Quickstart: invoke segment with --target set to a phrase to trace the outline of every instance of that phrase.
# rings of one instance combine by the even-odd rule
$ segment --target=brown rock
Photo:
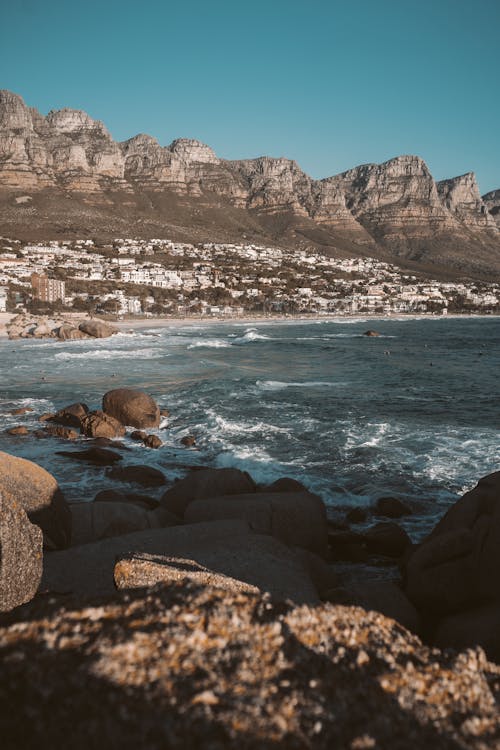
[[[28,430],[25,426],[15,426],[17,427],[9,428],[6,432],[6,433],[14,436],[19,435],[17,436],[27,435],[29,431]]]
[[[55,414],[53,413],[44,413],[38,417],[38,421],[43,422],[50,421],[54,418]]]
[[[412,510],[405,504],[397,498],[389,497],[382,497],[377,500],[374,509],[375,515],[391,518],[399,518],[403,516],[412,514]]]
[[[461,651],[479,646],[484,649],[488,659],[500,664],[500,602],[492,602],[473,609],[449,615],[440,620],[434,633],[432,640],[433,644],[440,648],[451,648]]]
[[[358,581],[349,583],[347,587],[340,587],[329,592],[327,600],[339,604],[359,606],[368,611],[373,610],[392,618],[409,630],[418,634],[420,630],[420,619],[416,609],[406,596],[400,586],[390,581],[383,581],[373,580],[371,581]]]
[[[79,435],[76,431],[68,427],[62,425],[54,424],[48,424],[45,428],[45,432],[50,436],[56,437],[68,440],[74,440],[78,439]]]
[[[101,466],[106,466],[113,465],[117,462],[122,460],[122,456],[116,452],[105,448],[93,447],[86,450],[80,451],[58,451],[56,455],[61,455],[78,461],[82,461]]]
[[[33,411],[33,409],[29,407],[21,407],[11,410],[9,413],[14,416],[19,416]]]
[[[153,398],[143,391],[126,388],[120,388],[108,392],[104,395],[102,403],[103,411],[125,425],[129,425],[141,429],[158,427],[160,422],[160,413],[159,408]]]
[[[118,329],[114,326],[108,324],[96,319],[83,321],[79,326],[79,330],[88,335],[95,338],[106,338],[118,333]]]
[[[135,441],[142,442],[148,437],[148,435],[145,431],[135,430],[130,434],[130,438]]]
[[[151,434],[146,436],[144,440],[144,445],[149,448],[156,449],[160,448],[163,444],[159,437],[157,435]]]
[[[43,534],[39,527],[30,523],[24,510],[18,502],[0,492],[0,612],[6,612],[31,600],[35,595],[42,575],[43,545]]]
[[[77,340],[86,339],[90,336],[81,330],[69,324],[62,324],[57,330],[57,337],[61,340]]]
[[[120,481],[139,484],[143,486],[163,486],[166,482],[166,478],[162,472],[149,466],[137,465],[117,467],[107,470],[107,476],[113,479]]]
[[[226,468],[222,469],[204,469],[200,471],[192,471],[183,479],[178,481],[170,489],[165,492],[160,501],[163,506],[179,517],[183,517],[186,509],[191,501],[226,495],[235,495],[255,492],[255,484],[249,474],[236,469]]]
[[[181,438],[180,443],[186,447],[194,447],[196,444],[196,439],[193,435],[189,435]]]
[[[125,427],[117,420],[113,417],[101,411],[93,411],[86,415],[81,421],[81,427],[83,434],[89,437],[98,437],[111,438],[124,436],[126,433]]]
[[[170,416],[170,412],[168,409],[162,408],[160,410],[160,416],[163,417],[168,417]]]
[[[51,417],[50,420],[59,424],[80,428],[82,419],[89,413],[89,409],[87,405],[83,403],[75,403],[64,407]]]
[[[62,493],[55,479],[46,471],[35,463],[0,452],[0,491],[5,499],[19,504],[26,512],[30,521],[40,527],[44,534],[44,544],[52,548],[62,548],[69,545],[71,532],[71,518],[69,509]]]
[[[369,337],[376,337],[380,336],[380,333],[374,330],[366,330],[363,335]]]
[[[361,507],[357,507],[349,510],[346,514],[346,520],[350,523],[359,524],[357,523],[362,523],[367,519],[368,513],[366,509]]]
[[[364,534],[367,546],[369,552],[376,554],[386,555],[390,557],[401,557],[407,548],[411,545],[411,541],[407,533],[401,527],[394,523],[390,522],[382,522],[376,524],[368,529]]]
[[[150,528],[158,528],[160,525],[158,517],[146,509],[132,503],[108,502],[86,502],[71,505],[72,523],[72,542],[73,546],[85,544],[106,538],[124,535]]]
[[[307,492],[300,493],[265,493],[241,494],[193,501],[188,506],[183,517],[188,524],[226,519],[239,519],[247,521],[255,533],[272,535],[288,545],[308,549],[323,557],[327,555],[327,538],[326,509],[320,498]]]
[[[308,492],[307,488],[300,482],[292,478],[285,477],[277,480],[270,485],[264,488],[262,491],[267,492]]]
[[[110,489],[98,492],[94,498],[94,502],[119,502],[124,503],[128,502],[150,510],[157,509],[159,505],[159,501],[147,495],[120,492],[120,491]]]

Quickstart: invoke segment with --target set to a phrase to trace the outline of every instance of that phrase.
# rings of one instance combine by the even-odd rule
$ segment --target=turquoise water
[[[370,504],[379,496],[389,494],[406,500],[416,512],[404,523],[415,538],[431,527],[447,506],[485,474],[500,469],[500,318],[433,319],[353,320],[248,325],[232,323],[146,329],[97,341],[0,341],[0,449],[40,462],[57,477],[69,500],[90,500],[99,489],[113,486],[100,468],[84,467],[54,454],[69,445],[56,439],[16,438],[4,435],[3,429],[16,424],[37,427],[36,415],[79,400],[96,409],[104,392],[120,385],[147,389],[171,414],[158,432],[165,444],[159,451],[148,450],[128,440],[124,463],[147,463],[162,469],[171,481],[191,465],[235,466],[248,470],[257,481],[268,482],[284,475],[297,478],[323,497],[331,510]],[[179,438],[191,433],[197,436],[196,450],[180,447]],[[20,417],[7,416],[8,410],[30,405],[36,412]],[[382,335],[373,339],[362,335],[369,328],[376,328]]]

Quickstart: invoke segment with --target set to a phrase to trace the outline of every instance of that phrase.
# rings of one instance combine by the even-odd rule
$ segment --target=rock
[[[80,331],[94,338],[106,338],[118,333],[119,332],[117,328],[102,321],[95,319],[82,321],[79,326]]]
[[[363,335],[369,337],[376,337],[380,336],[380,333],[374,330],[366,330]]]
[[[45,422],[50,421],[54,418],[55,414],[53,413],[44,413],[38,417],[38,421],[41,422]]]
[[[124,503],[128,502],[150,510],[156,509],[159,507],[159,503],[156,499],[146,495],[142,495],[131,493],[125,493],[112,489],[99,491],[94,498],[94,502],[119,502]]]
[[[103,448],[93,447],[86,450],[80,451],[58,451],[56,455],[61,455],[79,461],[83,461],[101,466],[106,466],[113,465],[117,462],[122,460],[122,456],[117,452]]]
[[[182,437],[180,441],[183,446],[187,447],[194,447],[196,444],[196,439],[195,437],[191,435],[187,435],[187,436]]]
[[[86,417],[89,412],[89,409],[87,405],[83,403],[75,403],[64,407],[51,417],[49,421],[52,421],[64,425],[72,427],[80,428],[82,420]]]
[[[149,448],[156,449],[162,447],[163,443],[157,435],[151,434],[146,436],[144,440],[144,445]]]
[[[25,426],[18,426],[10,428],[5,432],[8,434],[15,436],[20,436],[27,435],[29,431],[28,430]]]
[[[500,602],[492,602],[473,609],[445,616],[438,624],[432,638],[432,643],[439,648],[451,648],[461,651],[479,646],[484,649],[488,659],[500,664]]]
[[[168,409],[162,408],[160,410],[160,416],[165,418],[170,416],[170,412]]]
[[[69,545],[71,532],[71,516],[68,506],[56,481],[49,473],[35,463],[0,452],[0,490],[5,500],[17,503],[25,510],[30,521],[40,527],[44,533],[44,545],[53,548],[63,548]]]
[[[58,328],[56,333],[57,337],[61,340],[78,340],[90,338],[88,334],[84,333],[84,331],[69,324],[63,324]]]
[[[135,441],[141,441],[143,442],[148,436],[148,434],[144,431],[135,430],[130,434],[130,438]]]
[[[160,415],[159,408],[153,398],[143,391],[126,388],[121,388],[107,392],[104,396],[102,402],[103,411],[125,425],[129,425],[141,429],[158,427],[160,422]]]
[[[445,614],[476,607],[487,601],[500,601],[500,471],[480,479],[476,488],[466,494],[452,506],[432,532],[409,557],[406,564],[406,590],[409,597],[419,607],[432,613]]]
[[[33,430],[31,434],[37,439],[41,439],[48,438],[50,437],[48,433],[44,430],[38,429],[40,430]]]
[[[401,557],[407,548],[411,545],[411,541],[407,533],[400,527],[396,524],[391,522],[382,522],[376,524],[368,529],[364,534],[368,551],[375,554],[386,555],[390,557]]]
[[[346,512],[346,520],[350,523],[359,524],[357,523],[362,523],[368,518],[368,513],[366,509],[359,507],[355,507]]]
[[[330,550],[330,559],[355,562],[362,562],[367,561],[369,557],[365,538],[363,534],[359,534],[351,531],[336,531],[328,530],[328,539]]]
[[[88,437],[98,437],[111,438],[124,436],[126,433],[125,427],[117,420],[113,417],[98,410],[99,411],[89,412],[81,421],[81,429],[84,435]]]
[[[160,516],[156,515],[148,510],[133,503],[107,502],[86,502],[71,505],[72,523],[72,545],[74,546],[96,541],[106,538],[124,535],[150,528],[160,528]]]
[[[13,416],[18,416],[23,415],[27,413],[29,413],[33,411],[33,409],[29,407],[19,407],[21,408],[17,408],[10,411],[9,414]]]
[[[409,507],[397,498],[389,497],[382,497],[377,500],[374,509],[375,515],[391,518],[399,518],[405,515],[411,515],[412,511]]]
[[[249,474],[236,469],[228,468],[221,469],[205,469],[198,471],[191,471],[185,478],[180,480],[164,493],[160,501],[161,505],[182,518],[188,505],[193,501],[225,495],[235,495],[255,492],[256,486]]]
[[[54,424],[47,424],[45,428],[45,432],[50,436],[56,437],[68,440],[75,440],[79,438],[79,433],[72,429],[68,427],[62,425]]]
[[[285,477],[277,480],[270,485],[262,489],[262,491],[267,492],[308,492],[307,488],[300,482],[292,478]]]
[[[114,449],[117,449],[126,451],[130,450],[124,443],[115,439],[107,438],[103,437],[93,438],[93,446],[101,448],[106,448],[110,447]]]
[[[134,553],[118,560],[114,569],[114,578],[117,589],[130,589],[154,585],[161,582],[170,583],[187,579],[201,586],[213,585],[232,592],[269,592],[276,601],[290,600],[302,604],[307,603],[312,604],[318,601],[317,594],[299,556],[275,539],[265,536],[245,532],[223,540],[209,538],[193,547],[187,546],[184,551],[155,555],[144,553]]]
[[[0,491],[0,612],[6,612],[29,601],[35,596],[42,575],[43,545],[43,534],[39,527],[31,523],[21,505],[10,497],[5,497]]]
[[[107,470],[107,476],[111,478],[120,481],[139,484],[143,486],[161,486],[166,484],[166,478],[162,472],[149,466],[137,465],[117,467]]]
[[[308,573],[321,600],[325,593],[339,585],[338,576],[332,565],[328,564],[323,558],[311,551],[300,547],[294,547],[295,554],[299,557],[305,569]]]
[[[406,596],[400,586],[390,581],[371,580],[373,581],[362,581],[350,582],[347,587],[340,587],[329,592],[327,600],[339,604],[359,606],[368,611],[373,610],[392,618],[412,632],[418,634],[420,630],[420,619],[416,609]]]
[[[327,538],[326,509],[319,497],[306,492],[300,493],[260,493],[232,495],[192,501],[187,507],[184,516],[186,523],[195,523],[228,519],[241,519],[247,521],[255,533],[272,535],[289,546],[303,547],[323,557],[327,556]],[[168,508],[173,512],[173,508]]]

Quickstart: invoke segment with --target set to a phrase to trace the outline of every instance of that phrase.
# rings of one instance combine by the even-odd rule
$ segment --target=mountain
[[[500,190],[481,198],[473,173],[436,183],[424,161],[416,156],[399,156],[382,164],[367,164],[321,180],[313,180],[291,159],[266,157],[232,161],[220,159],[210,147],[192,139],[178,139],[163,147],[154,138],[143,133],[121,143],[115,142],[104,125],[84,112],[67,108],[44,115],[26,106],[20,95],[0,90],[0,234],[32,239],[85,236],[105,238],[119,236],[164,236],[188,240],[248,240],[305,247],[318,246],[331,255],[369,255],[436,272],[485,276],[500,273]]]

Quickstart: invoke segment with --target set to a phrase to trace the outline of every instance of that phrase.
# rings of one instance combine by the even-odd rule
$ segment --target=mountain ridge
[[[249,234],[250,238],[285,244],[320,246],[331,254],[365,254],[410,263],[452,268],[454,272],[481,275],[500,272],[500,189],[481,197],[473,172],[436,182],[423,159],[414,155],[396,156],[381,164],[369,163],[317,181],[305,173],[295,161],[282,157],[263,156],[252,159],[230,160],[219,158],[212,148],[194,139],[178,138],[165,147],[144,132],[122,142],[114,141],[104,124],[78,109],[51,110],[45,117],[25,104],[21,96],[4,90],[0,91],[0,232],[7,235],[32,232],[38,236],[85,233],[90,222],[94,234],[164,235],[180,224],[183,234],[225,240]],[[30,194],[24,203],[18,203],[24,192]]]

